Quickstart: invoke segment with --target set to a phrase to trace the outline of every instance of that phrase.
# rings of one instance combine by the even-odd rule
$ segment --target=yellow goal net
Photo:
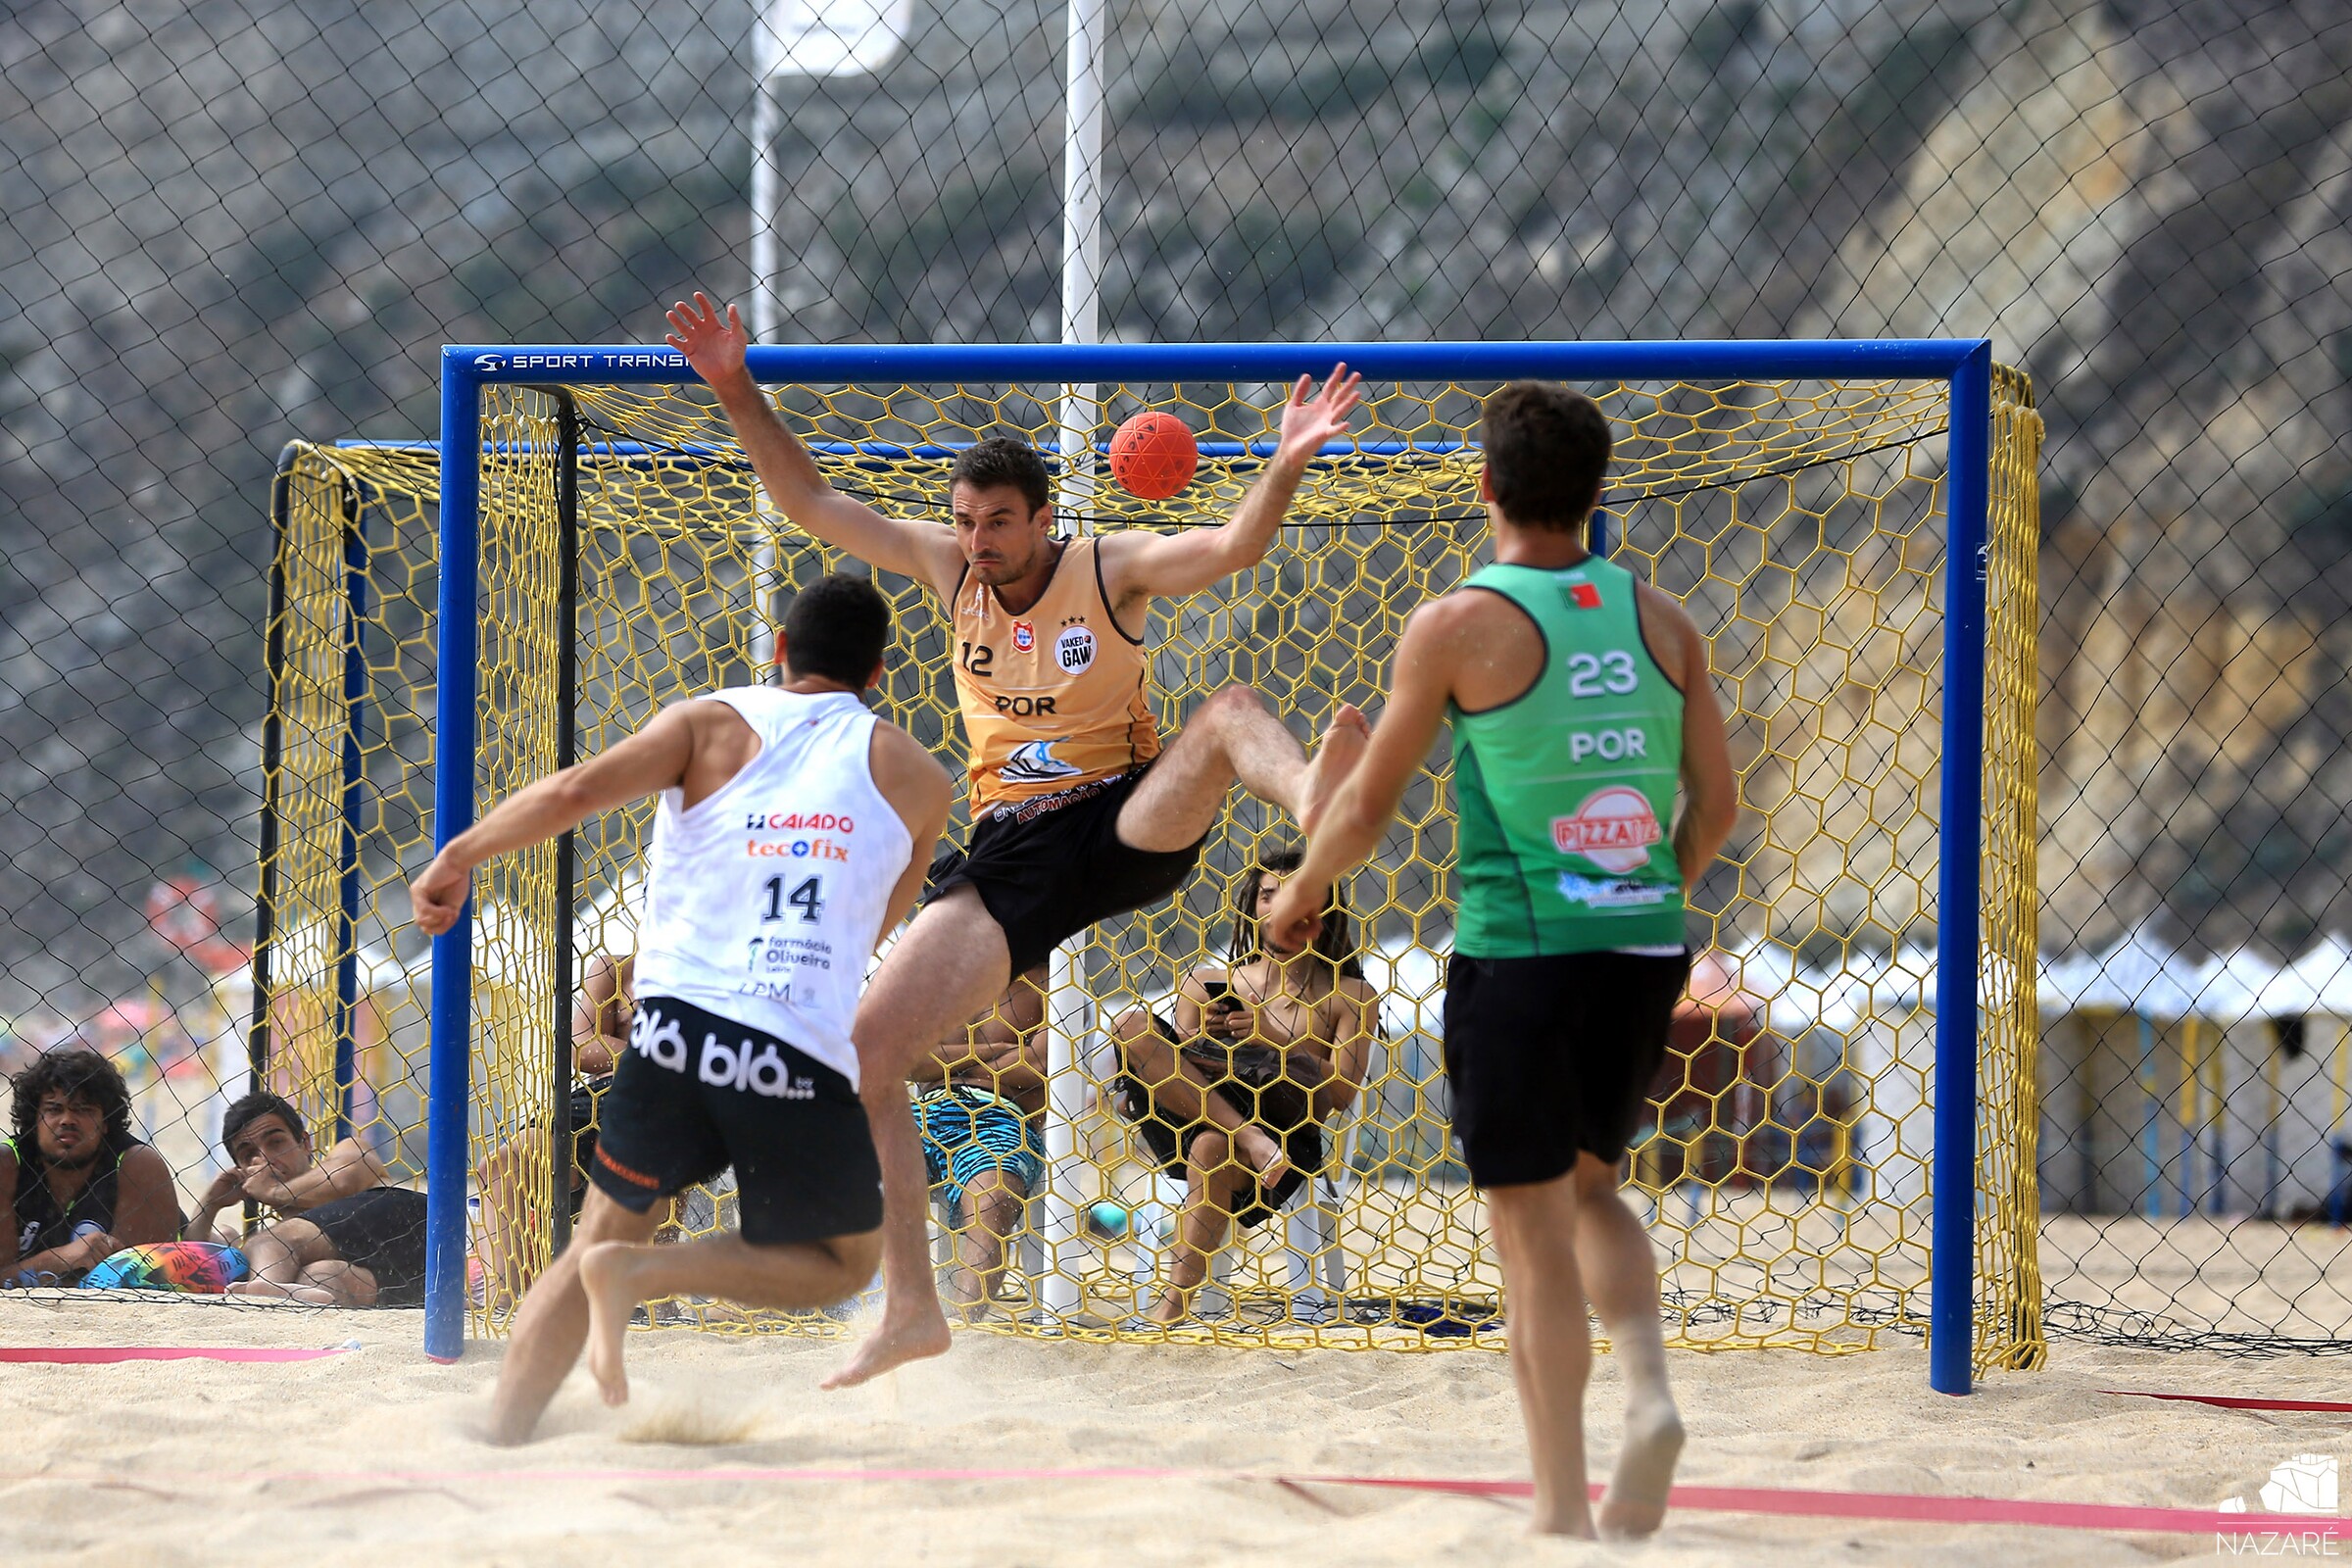
[[[1944,769],[1981,768],[1981,900],[1957,916],[1978,934],[1973,1364],[2033,1365],[2041,1353],[2033,1131],[2034,470],[2041,427],[2024,375],[1995,369],[1983,560],[1987,623],[1982,759],[1950,756],[1943,733],[1953,397],[1944,379],[1634,381],[1592,385],[1618,440],[1600,526],[1613,557],[1686,604],[1711,641],[1742,793],[1739,830],[1692,901],[1693,981],[1626,1175],[1660,1249],[1671,1344],[1846,1350],[1927,1331],[1932,1254]],[[1231,1239],[1191,1320],[1170,1332],[1134,1323],[1166,1280],[1181,1192],[1123,1115],[1108,1027],[1127,1008],[1158,1007],[1191,969],[1223,965],[1237,883],[1293,826],[1240,792],[1177,900],[1097,928],[1057,957],[1043,1024],[1054,1075],[1038,1137],[1050,1162],[1020,1203],[980,1327],[988,1332],[1422,1349],[1500,1343],[1499,1280],[1483,1210],[1451,1145],[1441,1060],[1454,829],[1446,764],[1433,760],[1377,856],[1346,887],[1380,1018],[1361,1093],[1323,1126],[1327,1162],[1284,1209]],[[265,890],[266,1054],[275,1079],[322,1111],[364,1102],[398,1172],[422,1179],[431,979],[425,945],[407,924],[405,882],[430,854],[432,774],[451,726],[435,720],[442,468],[431,446],[293,448],[281,476]],[[725,421],[700,384],[487,383],[480,390],[474,808],[613,742],[680,696],[763,678],[773,594],[844,564],[767,508]],[[1153,606],[1148,638],[1163,727],[1228,680],[1253,685],[1303,740],[1346,702],[1376,713],[1403,616],[1473,570],[1486,545],[1475,424],[1488,382],[1368,382],[1352,444],[1317,462],[1265,561],[1210,592]],[[633,934],[650,802],[484,871],[471,935],[470,1101],[464,1113],[473,1332],[495,1334],[565,1233],[588,1079],[571,1070]],[[1202,440],[1200,471],[1173,501],[1142,503],[1080,464],[1060,470],[1067,529],[1186,528],[1221,522],[1250,484],[1275,435],[1284,385],[1225,380],[1067,386],[786,384],[772,394],[837,489],[946,525],[946,470],[961,445],[1004,433],[1054,451],[1066,426],[1096,437],[1146,407],[1177,413]],[[922,588],[880,573],[899,619],[881,710],[959,763],[945,617]],[[749,1314],[692,1299],[654,1305],[649,1325],[842,1334],[848,1314]],[[680,1202],[669,1230],[691,1236],[732,1219],[725,1182]],[[962,1214],[935,1203],[943,1260],[957,1256]]]

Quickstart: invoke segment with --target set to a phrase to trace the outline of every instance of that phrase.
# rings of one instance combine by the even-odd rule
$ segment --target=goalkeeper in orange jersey
[[[1196,594],[1255,565],[1264,555],[1311,460],[1346,432],[1361,380],[1339,366],[1318,393],[1302,375],[1284,406],[1277,448],[1230,519],[1214,528],[1056,538],[1046,464],[1024,443],[992,437],[958,453],[948,479],[952,524],[886,515],[833,488],[750,377],[741,319],[702,295],[669,311],[669,342],[712,388],[768,497],[794,524],[824,543],[926,585],[949,612],[974,826],[965,848],[933,866],[929,901],[876,973],[857,1019],[862,1088],[884,1170],[886,1303],[881,1324],[826,1386],[847,1387],[951,1344],[928,1260],[924,1163],[905,1086],[914,1059],[978,1016],[1014,977],[1046,961],[1060,943],[1102,920],[1166,900],[1189,876],[1235,785],[1309,823],[1326,774],[1363,743],[1362,715],[1342,706],[1314,762],[1251,689],[1228,685],[1194,707],[1180,736],[1163,748],[1151,705],[1147,622],[1152,599]],[[1238,1133],[1236,1153],[1268,1185],[1288,1174],[1284,1151],[1262,1128]]]
[[[1446,990],[1445,1054],[1456,1133],[1474,1184],[1484,1191],[1507,1291],[1509,1347],[1535,1471],[1535,1529],[1592,1537],[1581,1409],[1592,1357],[1588,1303],[1608,1330],[1628,1385],[1625,1439],[1597,1522],[1609,1537],[1646,1536],[1661,1522],[1684,1434],[1664,1367],[1656,1263],[1641,1221],[1618,1195],[1618,1168],[1666,1051],[1668,1026],[1689,975],[1685,898],[1729,837],[1738,807],[1724,721],[1709,685],[1708,645],[1678,603],[1587,550],[1587,523],[1600,494],[1611,448],[1606,418],[1588,397],[1531,381],[1498,389],[1483,410],[1483,486],[1496,563],[1410,615],[1396,650],[1389,701],[1369,743],[1310,832],[1304,861],[1279,891],[1263,922],[1272,947],[1297,952],[1315,931],[1326,887],[1373,853],[1444,721],[1451,720],[1458,831],[1458,910]]]

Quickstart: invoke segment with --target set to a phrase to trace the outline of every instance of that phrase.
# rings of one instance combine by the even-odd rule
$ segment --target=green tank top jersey
[[[1642,636],[1633,575],[1596,556],[1561,570],[1495,564],[1472,575],[1465,587],[1500,593],[1532,617],[1547,645],[1544,671],[1523,697],[1476,714],[1450,708],[1458,818],[1459,905],[1454,948],[1469,957],[1515,957],[1637,948],[1680,948],[1686,941],[1681,878],[1670,841],[1681,755],[1683,696],[1653,661]]]

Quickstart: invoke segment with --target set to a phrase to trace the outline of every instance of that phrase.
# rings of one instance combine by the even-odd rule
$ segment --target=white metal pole
[[[1042,1207],[1047,1274],[1033,1296],[1050,1318],[1063,1317],[1079,1305],[1078,1268],[1083,1249],[1078,1214],[1080,1164],[1076,1126],[1086,1099],[1078,1043],[1087,1032],[1092,1009],[1079,960],[1083,936],[1062,945],[1054,957],[1048,1003],[1049,1100],[1045,1130],[1050,1176]],[[1105,31],[1104,0],[1068,0],[1065,100],[1062,340],[1070,345],[1100,342],[1101,185],[1103,99],[1101,65]],[[1061,466],[1060,504],[1065,514],[1077,517],[1080,532],[1092,532],[1097,386],[1072,384],[1063,386],[1057,435]]]
[[[775,151],[781,121],[776,79],[783,64],[781,33],[774,15],[765,13],[756,30],[759,67],[755,80],[751,137],[752,141],[749,328],[753,342],[773,343],[780,323],[780,304],[776,291],[779,266],[776,221],[781,200],[780,173]],[[754,505],[759,533],[751,561],[752,633],[749,651],[756,679],[763,679],[774,659],[774,632],[769,601],[777,578],[779,520],[762,488],[756,488]]]
[[[1101,67],[1106,22],[1103,0],[1068,0],[1068,22],[1064,156],[1064,219],[1062,283],[1062,340],[1069,345],[1101,342],[1100,318],[1102,120],[1104,104]],[[1069,384],[1063,388],[1057,444],[1063,460],[1062,505],[1080,517],[1081,531],[1092,531],[1087,521],[1094,490],[1093,453],[1097,387]]]
[[[781,317],[775,284],[779,268],[776,220],[781,194],[775,145],[782,127],[776,83],[775,34],[772,27],[761,27],[761,68],[756,81],[752,121],[751,253],[750,330],[754,342],[773,342]]]

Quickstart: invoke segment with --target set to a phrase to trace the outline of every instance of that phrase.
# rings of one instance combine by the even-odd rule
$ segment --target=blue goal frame
[[[1044,387],[1124,382],[1240,381],[1282,385],[1340,362],[1375,381],[1496,381],[1533,377],[1578,382],[1799,379],[1937,380],[1948,382],[1947,507],[1937,909],[1971,909],[1970,920],[1937,919],[1929,1337],[1930,1386],[1962,1396],[1973,1388],[1974,1304],[1986,579],[1991,443],[1991,344],[1985,339],[1908,340],[1330,343],[1142,345],[752,346],[748,369],[760,384],[1006,384]],[[442,349],[434,842],[436,850],[475,821],[481,390],[487,384],[682,384],[698,378],[683,357],[666,347],[473,345]],[[471,1105],[471,902],[431,948],[425,1353],[436,1360],[456,1360],[465,1347],[467,1155]]]

